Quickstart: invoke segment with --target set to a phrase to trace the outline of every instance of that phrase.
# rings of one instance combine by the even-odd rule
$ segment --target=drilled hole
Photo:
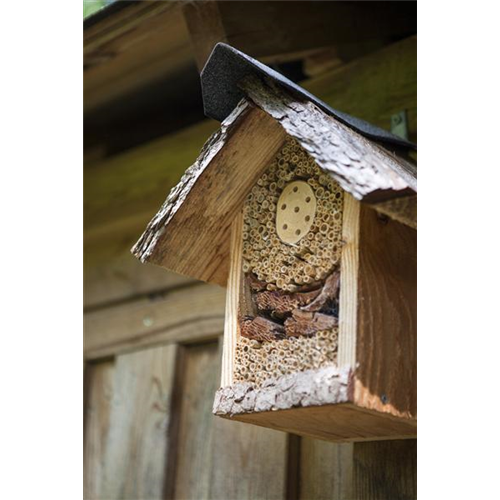
[[[297,213],[298,213],[300,209],[298,206],[297,207],[296,206],[294,210],[296,214]]]
[[[296,185],[293,189],[293,192],[297,192],[298,191],[298,187]]]
[[[286,230],[288,227],[288,225],[286,224],[283,225],[283,230]]]
[[[311,218],[308,214],[305,218],[305,221],[308,222],[309,222]]]
[[[297,236],[301,234],[301,230],[299,229],[298,228],[295,232],[295,233]]]
[[[286,204],[283,204],[281,207],[282,210],[285,210],[286,208]]]
[[[306,197],[305,201],[307,202],[305,203],[309,203],[311,200],[311,198],[310,197]]]

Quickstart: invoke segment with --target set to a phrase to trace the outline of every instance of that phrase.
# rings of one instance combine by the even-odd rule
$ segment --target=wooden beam
[[[250,55],[272,62],[282,59],[284,54],[292,54],[334,45],[364,42],[383,39],[407,36],[416,33],[416,2],[308,2],[304,1],[292,2],[255,2],[249,1],[237,2],[212,1],[187,3],[183,10],[195,50],[198,66],[202,67],[216,42],[225,42]]]
[[[89,312],[85,315],[84,354],[86,359],[92,360],[161,344],[181,342],[185,343],[213,339],[222,334],[224,326],[225,289],[202,284],[173,289],[164,294],[141,299],[115,306]],[[159,275],[164,271],[157,270]]]
[[[182,14],[179,2],[131,2],[127,6],[96,23],[84,29],[84,107],[86,113],[123,96],[150,82],[172,75],[193,64],[193,55],[188,32]]]

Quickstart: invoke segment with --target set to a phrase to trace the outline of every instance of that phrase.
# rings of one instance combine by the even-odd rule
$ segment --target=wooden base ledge
[[[216,393],[213,409],[214,414],[224,416],[231,416],[246,413],[261,412],[277,410],[284,410],[299,407],[317,406],[342,403],[350,401],[350,389],[351,371],[349,367],[340,369],[335,366],[330,366],[314,370],[309,370],[288,375],[277,378],[271,378],[264,382],[263,387],[257,388],[248,383],[238,383],[231,386],[220,388]]]
[[[398,418],[392,415],[363,408],[353,403],[353,371],[348,368],[339,369],[335,365],[319,369],[306,371],[268,380],[263,387],[257,388],[248,383],[239,383],[219,389],[216,394],[213,410],[214,414],[229,419],[313,438],[334,442],[353,442],[415,438],[417,434],[417,422],[413,419]]]

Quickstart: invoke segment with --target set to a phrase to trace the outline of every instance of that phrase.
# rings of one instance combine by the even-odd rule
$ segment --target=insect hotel
[[[223,122],[220,129],[206,143],[195,163],[188,169],[132,250],[139,259],[206,282],[227,286],[221,386],[215,395],[214,413],[222,417],[332,441],[409,438],[416,436],[416,167],[410,158],[415,146],[401,138],[332,109],[284,77],[229,46],[217,44],[201,75],[206,114]]]

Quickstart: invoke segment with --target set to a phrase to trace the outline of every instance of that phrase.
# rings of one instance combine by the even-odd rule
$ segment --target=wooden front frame
[[[350,441],[411,438],[416,437],[416,231],[396,221],[387,219],[345,192],[343,220],[343,245],[341,265],[341,282],[339,302],[339,333],[338,366],[350,368],[349,402],[308,407],[298,407],[282,410],[222,415],[224,417],[307,436],[334,441]],[[238,334],[238,309],[242,271],[242,215],[238,214],[232,225],[231,234],[230,268],[228,281],[221,383],[222,388],[233,385],[235,350]]]

